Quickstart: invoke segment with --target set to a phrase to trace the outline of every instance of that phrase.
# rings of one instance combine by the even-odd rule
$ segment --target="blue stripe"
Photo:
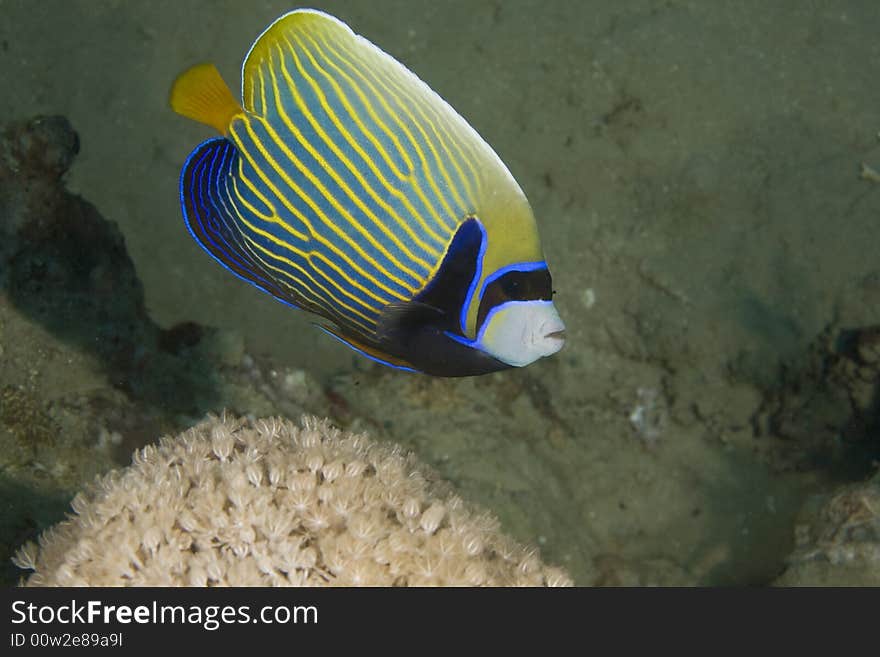
[[[485,228],[479,219],[475,219],[478,226],[481,232],[481,243],[476,262],[476,268],[460,311],[460,327],[462,335],[467,335],[467,321],[468,311],[472,304],[476,287],[482,275],[483,262],[487,247],[487,234]]]
[[[230,181],[233,177],[239,180],[238,189],[248,190],[247,186],[241,181],[238,166],[239,156],[231,145],[227,144],[232,159],[221,171],[213,166],[211,176],[218,182],[216,195],[221,201],[212,201],[218,213],[225,218],[222,232],[205,248],[217,258],[216,251],[225,253],[219,260],[226,259],[252,271],[254,280],[247,279],[260,289],[275,295],[304,297],[330,311],[329,316],[361,326],[376,324],[382,306],[394,299],[387,295],[384,303],[377,302],[350,285],[317,257],[309,259],[252,230],[240,220],[239,213],[250,223],[284,243],[303,252],[320,253],[330,261],[336,263],[351,278],[358,280],[360,276],[339,257],[316,241],[303,242],[275,222],[267,222],[247,209]],[[265,185],[261,184],[256,173],[247,160],[242,159],[242,173],[273,203],[277,203],[280,207],[267,209],[266,215],[276,213],[280,219],[296,230],[308,234],[309,229],[287,210]],[[244,235],[268,252],[255,255],[309,285],[311,291],[302,288],[297,281],[267,269],[250,254],[251,247],[244,242]],[[327,296],[317,285],[328,288],[341,301],[359,311],[364,316],[359,316]],[[247,198],[265,206],[254,194],[249,192]],[[281,260],[288,259],[300,267],[301,272]],[[243,253],[247,256],[244,261],[234,255]],[[234,244],[224,238],[228,235],[234,238]],[[225,181],[224,189],[220,189],[220,180]],[[207,238],[214,231],[206,228]],[[303,205],[304,210],[312,214],[308,207]],[[283,185],[277,177],[276,184]],[[338,237],[333,243],[340,244]]]
[[[390,58],[383,66],[364,66],[362,60],[350,65],[331,47],[324,47],[323,51],[329,60],[353,73],[358,70],[376,90],[358,86],[367,97],[380,95],[392,105],[390,112],[410,130],[414,145],[401,131],[391,117],[378,102],[371,106],[386,118],[386,125],[395,132],[414,164],[420,171],[421,165],[415,149],[415,143],[421,148],[433,178],[439,187],[440,195],[452,210],[453,216],[447,217],[442,207],[437,201],[439,197],[429,188],[422,188],[435,197],[434,208],[453,227],[476,210],[475,199],[469,198],[465,185],[465,172],[468,167],[457,147],[462,146],[454,137],[461,132],[461,127],[450,122],[449,117],[438,111],[437,98],[424,95],[421,82],[399,62]],[[465,205],[461,205],[447,186],[441,166],[445,169],[455,189]],[[386,136],[387,148],[394,149],[393,145]],[[409,80],[401,76],[402,71],[412,76]],[[476,186],[478,181],[470,179],[471,185]],[[455,163],[462,169],[461,175],[456,169]],[[436,155],[430,151],[430,145],[434,148]],[[412,194],[412,200],[419,201],[416,196]],[[399,98],[391,99],[392,93]]]
[[[314,251],[319,250],[345,270],[350,278],[360,280],[364,278],[347,263],[346,259],[385,284],[388,288],[404,297],[409,294],[408,290],[388,279],[386,271],[376,267],[356,252],[352,245],[334,233],[325,222],[294,189],[288,186],[262,155],[242,126],[233,133],[241,142],[243,148],[255,159],[254,164],[285,198],[312,226],[313,232],[332,244],[344,254],[345,259],[340,258],[317,240],[311,240],[307,245],[297,244],[301,247]],[[270,157],[281,166],[288,165],[286,172],[318,209],[352,241],[357,244],[380,263],[388,262],[357,234],[347,220],[343,219],[322,193],[301,173],[292,165],[264,127],[253,120],[250,125]],[[244,159],[243,172],[272,202],[280,218],[301,232],[310,233],[309,229],[284,205],[281,198],[265,185],[250,162]],[[341,195],[341,191],[304,149],[294,147],[297,156],[315,175],[331,194]],[[296,243],[294,237],[275,224],[265,227],[281,240]],[[392,295],[379,289],[372,290],[388,303],[396,300]],[[341,281],[335,287],[348,289],[354,294],[362,294]],[[367,286],[375,287],[370,281],[361,281]],[[399,274],[394,268],[389,266],[389,270]],[[368,302],[375,305],[375,299]]]
[[[510,271],[517,271],[526,272],[547,269],[546,261],[536,261],[530,262],[514,263],[500,268],[488,276],[486,278],[481,287],[478,299],[482,299],[488,285]]]
[[[364,132],[354,121],[344,121],[349,113],[343,105],[339,95],[305,56],[301,55],[301,60],[308,73],[314,77],[324,93],[331,108],[346,125],[352,137],[390,186],[404,194],[418,214],[428,222],[435,223],[431,216],[431,208],[427,207],[414,191],[409,180],[399,178]],[[388,136],[372,118],[355,90],[355,86],[339,74],[334,79],[365,129],[379,142],[387,155],[403,175],[412,174],[419,178],[423,177],[420,161],[414,149],[410,147],[406,152],[416,170],[411,172],[402,155]],[[379,101],[371,104],[370,108],[385,125],[387,129],[396,133],[402,146],[406,147],[408,140]],[[334,64],[347,73],[356,81],[357,75],[356,70],[332,52],[331,48],[321,45],[321,58],[317,52],[312,53],[321,63],[325,62]],[[333,140],[355,162],[367,163],[332,125],[328,117],[326,128],[333,131]],[[445,234],[465,212],[464,208],[457,207],[457,216],[447,217],[434,198],[433,208],[447,223],[436,225],[435,230],[440,234]],[[371,170],[368,165],[359,169],[374,190],[382,190],[386,187]],[[399,199],[389,196],[388,202],[393,205],[399,216],[406,220],[409,214]],[[311,110],[318,112],[323,112],[307,83],[303,80],[298,88],[304,87],[311,99],[309,103]],[[441,251],[444,245],[427,235],[420,235]],[[369,89],[358,84],[357,88],[367,98],[376,95]],[[421,189],[428,195],[433,193],[423,178]],[[336,73],[332,66],[326,65],[325,69],[330,76]],[[419,135],[414,125],[408,125],[415,138]],[[432,170],[436,180],[441,173],[436,170]],[[397,111],[396,117],[405,122],[404,117]],[[431,158],[426,146],[423,145],[430,163]],[[393,220],[387,216],[388,225],[392,225]],[[420,226],[412,222],[414,228],[418,230]],[[450,206],[456,207],[449,197]]]
[[[421,117],[415,116],[413,121],[405,113],[414,111],[415,107],[423,108],[418,98],[409,93],[408,87],[398,85],[379,67],[358,66],[351,63],[326,43],[321,42],[321,53],[326,61],[331,62],[348,73],[357,83],[362,76],[375,87],[375,92],[363,82],[358,82],[358,89],[368,98],[381,94],[389,105],[393,116],[377,101],[370,106],[391,131],[395,133],[415,168],[414,174],[419,180],[420,188],[431,203],[432,208],[446,223],[437,226],[438,233],[457,225],[473,208],[460,206],[448,190],[438,162],[430,151],[429,142],[437,152],[437,156],[446,169],[462,197],[466,197],[461,178],[457,176],[443,146],[432,133],[431,128],[422,121],[418,122],[427,135],[423,137],[416,122]],[[351,90],[346,96],[359,118],[381,142],[386,151],[402,164],[403,160],[393,143],[373,121],[348,82],[340,76],[334,78],[344,91]],[[395,117],[408,128],[413,140],[421,148],[429,174],[432,176],[454,216],[448,216],[442,205],[441,200],[427,183],[423,166],[413,144],[396,123]],[[429,210],[424,205],[409,183],[405,183],[399,188],[407,195],[408,199],[427,221],[434,223]],[[370,142],[365,139],[357,142],[367,151],[389,180],[393,175]],[[324,89],[336,112],[344,115],[345,111],[328,83]],[[392,99],[387,90],[393,90],[401,99]],[[309,71],[316,75],[321,75],[311,67]]]
[[[382,239],[376,222],[393,231],[414,257],[431,262],[432,256],[419,247],[398,223],[373,197],[350,169],[333,151],[296,107],[291,91],[285,86],[279,92],[284,111],[302,132],[305,139],[319,154],[325,165],[331,167],[359,202],[368,208],[376,219],[372,219],[328,176],[322,176],[322,181],[336,191],[336,199],[342,201],[361,226]],[[351,119],[335,93],[328,85],[322,90],[331,109],[345,126],[357,146],[363,149],[368,159],[362,158],[351,143],[336,126],[330,116],[322,108],[310,85],[304,80],[299,80],[297,86],[298,91],[329,139],[357,170],[374,194],[392,206],[401,202],[391,195],[385,185],[373,171],[370,164],[376,167],[387,180],[395,181],[394,175],[373,146]],[[410,285],[420,286],[428,272],[394,244],[383,239],[383,244],[398,261],[419,272],[422,279],[409,278]],[[294,139],[280,118],[272,115],[267,117],[278,131]],[[322,165],[303,151],[302,155],[309,158],[309,168],[317,173],[324,173]],[[412,228],[419,228],[406,211],[401,208],[397,215]],[[319,83],[324,79],[318,71],[313,69],[303,54],[304,65]],[[439,251],[444,247],[438,240],[432,241],[428,235],[419,235],[425,242]],[[393,264],[372,249],[371,254],[391,269]],[[369,117],[364,114],[357,117],[369,124]],[[359,242],[366,248],[363,238],[358,236]],[[340,85],[345,85],[345,81],[339,80]]]

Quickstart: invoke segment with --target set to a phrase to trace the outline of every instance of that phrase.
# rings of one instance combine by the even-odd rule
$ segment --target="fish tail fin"
[[[228,132],[229,125],[235,115],[243,112],[241,105],[233,96],[232,92],[221,76],[215,65],[208,63],[193,66],[179,75],[172,85],[169,100],[172,109],[181,115],[212,127],[225,136]]]

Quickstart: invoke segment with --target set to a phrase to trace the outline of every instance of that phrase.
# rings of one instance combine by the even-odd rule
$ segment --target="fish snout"
[[[564,323],[553,306],[551,306],[551,312],[542,318],[533,331],[528,341],[539,354],[541,357],[551,355],[559,351],[565,345],[565,334],[566,328]]]

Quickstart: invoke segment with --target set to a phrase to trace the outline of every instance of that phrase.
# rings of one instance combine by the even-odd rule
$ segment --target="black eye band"
[[[552,279],[547,267],[528,271],[511,270],[489,283],[486,288],[481,299],[477,319],[477,327],[482,327],[483,322],[492,308],[509,301],[552,300]]]

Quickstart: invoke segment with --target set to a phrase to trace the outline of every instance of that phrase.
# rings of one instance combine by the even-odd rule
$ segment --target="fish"
[[[241,66],[241,101],[237,100],[213,63],[196,64],[179,75],[171,87],[170,106],[177,113],[213,128],[220,134],[199,144],[187,158],[180,175],[179,192],[184,224],[198,245],[231,273],[288,306],[317,315],[318,328],[369,359],[396,369],[446,377],[473,376],[526,365],[560,350],[565,342],[565,326],[553,302],[552,278],[541,247],[536,221],[526,196],[498,155],[448,103],[405,66],[337,18],[314,9],[296,9],[279,17],[254,41]]]

